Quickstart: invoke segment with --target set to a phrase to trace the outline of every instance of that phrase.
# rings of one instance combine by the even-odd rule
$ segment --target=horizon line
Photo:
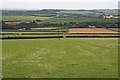
[[[74,9],[70,8],[72,9],[68,9],[66,8],[67,9],[62,8],[58,8],[58,9],[53,8],[47,9],[49,8],[37,9],[28,9],[16,8],[17,9],[11,8],[12,9],[8,8],[5,8],[0,10],[114,10],[119,8],[99,8],[87,9]]]

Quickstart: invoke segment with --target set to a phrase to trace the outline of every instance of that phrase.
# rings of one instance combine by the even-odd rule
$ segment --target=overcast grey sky
[[[33,0],[2,0],[1,3],[2,6],[0,7],[3,9],[30,9],[28,10],[32,9],[30,10],[34,9],[36,10],[43,9],[117,9],[118,7],[118,1],[120,0],[35,0],[37,1]]]

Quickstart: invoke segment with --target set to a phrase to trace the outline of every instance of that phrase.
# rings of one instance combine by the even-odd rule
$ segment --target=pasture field
[[[86,15],[90,14],[94,14],[95,16],[95,12],[85,11],[76,11],[70,10],[72,11],[68,10],[70,11],[61,11],[56,13],[62,13],[75,14],[80,14],[88,16]],[[100,14],[100,13],[99,12],[99,14]]]
[[[38,20],[36,19],[42,20],[47,19],[52,17],[45,17],[33,16],[28,16],[16,15],[2,15],[2,20],[5,21],[14,21],[18,20],[23,21],[30,20],[28,21]]]
[[[115,31],[120,32],[120,28],[108,28],[111,30]]]
[[[2,57],[3,65],[2,69],[3,74],[3,78],[50,78],[117,78],[118,76],[118,40],[117,38],[111,39],[101,38],[103,39],[94,38],[96,39],[75,39],[77,38],[71,39],[67,38],[65,39],[60,39],[62,40],[54,39],[35,39],[7,40],[2,40],[2,46],[3,44],[2,50],[3,52]]]
[[[86,16],[89,15],[102,15],[104,13],[105,14],[114,15],[118,15],[118,10],[107,10],[103,9],[105,10],[101,10],[91,11],[75,11],[71,10],[67,11],[61,11],[56,13],[63,13],[76,14],[81,14]]]
[[[118,19],[109,19],[95,18],[48,18],[50,19],[46,19],[43,21],[54,22],[102,22],[100,23],[104,22],[102,23],[108,22],[113,23],[118,21]]]
[[[5,35],[44,35],[48,34],[49,35],[54,34],[58,34],[58,32],[57,31],[53,32],[52,31],[50,32],[1,32],[0,34]],[[59,32],[62,33],[64,32]]]

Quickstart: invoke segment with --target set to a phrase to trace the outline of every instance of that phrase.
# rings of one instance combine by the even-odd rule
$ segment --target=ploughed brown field
[[[69,33],[114,33],[112,34],[116,33],[114,34],[118,33],[118,32],[110,30],[103,28],[69,28]]]

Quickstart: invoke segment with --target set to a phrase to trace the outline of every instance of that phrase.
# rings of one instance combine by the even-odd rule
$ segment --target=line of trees
[[[102,27],[103,28],[117,28],[118,27],[118,23],[117,22],[115,23],[109,23],[103,22],[105,23],[101,22],[70,22],[58,23],[44,22],[38,24],[37,22],[33,21],[34,22],[26,23],[22,23],[14,25],[6,24],[3,22],[2,23],[2,27],[3,31],[5,29],[16,29],[27,28],[25,29],[34,28],[51,27],[59,27],[57,26],[62,27],[68,27],[66,28],[70,27],[69,28],[73,27],[86,28],[90,26],[100,27],[98,28]]]

